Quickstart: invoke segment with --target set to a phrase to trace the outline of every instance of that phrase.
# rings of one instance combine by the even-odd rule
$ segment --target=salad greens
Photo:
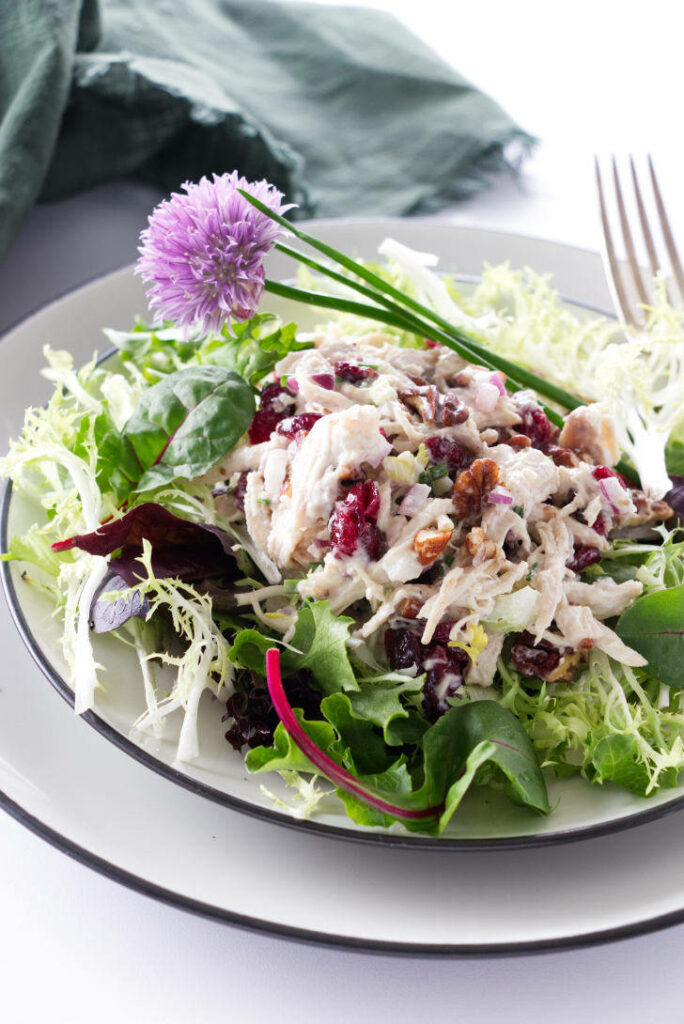
[[[23,432],[0,463],[0,473],[43,511],[46,519],[12,541],[4,557],[32,564],[35,583],[48,589],[64,621],[63,652],[75,683],[77,711],[90,707],[101,676],[89,630],[114,631],[133,647],[139,662],[147,709],[137,726],[158,731],[172,712],[183,711],[177,758],[190,759],[199,752],[198,708],[205,689],[223,699],[239,695],[249,710],[266,696],[267,652],[278,649],[282,682],[263,712],[264,743],[253,745],[245,759],[250,772],[280,772],[299,800],[292,812],[310,815],[329,794],[328,778],[353,821],[374,827],[400,821],[407,829],[442,832],[471,786],[494,785],[536,814],[550,811],[543,772],[580,773],[592,783],[615,783],[643,796],[675,783],[684,765],[684,671],[684,545],[676,531],[662,530],[658,544],[617,539],[582,578],[641,581],[645,593],[619,617],[617,635],[648,660],[647,668],[630,668],[594,650],[574,681],[542,682],[516,672],[505,644],[498,662],[498,683],[476,700],[466,690],[435,723],[427,721],[421,705],[425,676],[394,671],[360,653],[349,633],[353,618],[334,614],[329,602],[302,598],[292,580],[273,579],[270,562],[214,500],[216,489],[234,490],[237,483],[218,479],[210,471],[250,427],[256,391],[285,356],[312,346],[296,338],[296,327],[261,313],[202,337],[167,324],[156,328],[138,322],[130,333],[108,331],[118,357],[75,370],[69,354],[46,349],[47,376],[56,386],[47,407],[28,410]],[[681,324],[666,305],[663,290],[650,314],[648,341],[618,337],[614,323],[604,320],[581,321],[560,305],[546,278],[504,267],[486,269],[481,284],[467,297],[397,246],[386,249],[389,265],[368,266],[363,281],[389,283],[416,313],[477,333],[498,355],[534,367],[559,385],[616,407],[627,392],[635,412],[618,420],[622,445],[647,483],[661,484],[666,455],[669,470],[684,470],[684,407]],[[500,597],[486,626],[489,634],[526,629],[539,599],[527,580],[513,594]],[[405,313],[386,329],[408,348],[424,345],[418,323]],[[405,482],[420,487],[446,476],[446,463],[438,462]],[[289,598],[289,606],[278,612],[264,611],[255,593]],[[483,627],[473,624],[468,652],[476,658],[486,644]],[[299,281],[312,292],[319,286],[318,265],[310,260]],[[339,318],[340,331],[363,329],[365,322],[344,309]]]

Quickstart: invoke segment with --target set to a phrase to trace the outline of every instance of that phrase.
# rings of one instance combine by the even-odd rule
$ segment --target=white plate
[[[228,920],[299,937],[392,950],[441,952],[510,951],[596,940],[677,921],[684,907],[684,886],[676,884],[678,836],[684,824],[679,814],[627,834],[565,847],[549,847],[549,840],[584,829],[602,832],[660,815],[683,799],[681,788],[646,803],[616,789],[590,787],[578,780],[557,785],[551,797],[561,802],[549,819],[534,819],[488,794],[474,796],[456,819],[450,842],[438,842],[438,853],[411,836],[412,849],[387,848],[387,842],[403,846],[403,837],[371,835],[374,844],[338,844],[312,833],[320,829],[344,838],[368,837],[333,811],[319,824],[281,829],[196,796],[200,791],[262,815],[275,815],[259,789],[260,779],[249,778],[222,738],[219,711],[208,699],[203,710],[206,742],[199,765],[180,768],[187,791],[148,771],[73,717],[37,671],[3,607],[0,619],[5,674],[0,695],[0,779],[7,808],[49,839],[114,877],[174,903]],[[47,397],[48,386],[38,377],[43,343],[69,348],[80,362],[89,357],[103,325],[125,328],[145,304],[139,284],[126,269],[88,285],[31,318],[4,339],[0,352],[3,394],[0,446],[19,428],[24,407]],[[476,275],[484,259],[554,271],[561,292],[591,306],[608,305],[600,265],[595,255],[537,240],[442,226],[429,221],[371,222],[318,224],[316,230],[341,248],[369,256],[388,232],[410,245],[440,254],[444,266],[466,275]],[[116,744],[130,746],[127,733],[139,707],[139,688],[115,644],[104,639],[112,654],[107,693],[98,705],[99,726]],[[55,631],[47,605],[19,583],[26,625],[43,650],[44,667],[60,665]],[[153,747],[148,739],[135,753],[179,782],[170,741]],[[485,846],[493,840],[510,844],[544,842],[544,849],[463,852],[463,844]],[[285,276],[292,267],[276,259],[270,274]],[[27,514],[12,501],[14,517]],[[462,852],[444,854],[455,842]]]

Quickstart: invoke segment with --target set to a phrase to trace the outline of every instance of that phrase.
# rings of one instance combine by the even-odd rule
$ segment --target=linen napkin
[[[122,176],[136,176],[171,190],[204,174],[236,169],[249,178],[268,178],[299,205],[297,216],[398,215],[431,212],[485,186],[484,171],[506,168],[508,147],[515,142],[521,152],[533,142],[492,100],[477,90],[392,17],[372,9],[254,0],[23,0],[3,5],[0,50],[0,256],[4,253],[34,201],[58,199]]]

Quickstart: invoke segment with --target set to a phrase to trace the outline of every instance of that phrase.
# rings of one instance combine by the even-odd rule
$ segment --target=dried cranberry
[[[343,361],[339,361],[334,363],[334,372],[336,377],[343,381],[356,385],[365,381],[377,379],[378,374],[374,368],[367,366],[363,366]]]
[[[423,693],[423,709],[429,721],[434,722],[450,708],[448,698],[453,697],[463,685],[463,669],[469,658],[462,650],[437,644],[430,647],[424,656],[424,666],[427,670]]]
[[[360,514],[373,523],[377,521],[380,508],[380,497],[379,490],[376,483],[372,481],[366,481],[354,484],[348,493],[345,500],[347,504],[357,509]]]
[[[309,413],[300,414],[280,421],[277,426],[277,433],[288,438],[293,439],[300,433],[308,433],[311,429],[316,421],[322,418],[321,414]]]
[[[258,444],[268,440],[280,421],[292,416],[295,406],[294,400],[289,390],[278,383],[273,383],[266,386],[261,392],[259,408],[255,414],[248,430],[249,439],[251,444]]]
[[[605,466],[597,466],[592,471],[592,475],[596,481],[600,481],[611,477],[616,478],[625,489],[629,486],[628,483],[622,475]]]
[[[596,563],[600,560],[601,555],[598,548],[590,545],[579,544],[575,544],[572,558],[567,564],[570,569],[576,573],[580,572],[589,566]]]
[[[357,547],[361,532],[365,525],[364,521],[357,509],[347,506],[346,502],[337,502],[329,522],[329,528],[331,545],[334,552],[338,557],[353,555]]]
[[[365,550],[371,560],[378,560],[386,549],[385,535],[377,528],[376,523],[380,507],[380,497],[377,485],[372,480],[353,484],[343,501],[336,503],[329,523],[330,537],[333,550],[337,556],[352,556],[360,544]]]
[[[362,546],[366,551],[371,561],[376,561],[380,559],[387,549],[387,545],[385,535],[375,524],[367,523],[362,528],[360,532],[359,539]]]
[[[516,426],[517,431],[529,437],[534,447],[543,450],[555,441],[559,431],[551,422],[541,408],[530,405],[521,410],[521,423]]]
[[[432,460],[435,464],[446,463],[450,475],[454,474],[467,465],[471,460],[470,454],[458,443],[444,436],[436,435],[426,439],[425,444]]]
[[[407,628],[391,629],[386,630],[384,640],[386,652],[390,667],[394,670],[400,670],[414,667],[421,668],[422,654],[420,640],[416,634]]]
[[[599,513],[593,523],[591,528],[600,536],[606,536],[607,530],[607,525],[603,515]]]
[[[525,631],[512,646],[510,656],[515,668],[525,676],[546,679],[558,666],[561,656],[561,652],[547,641],[542,640],[538,644],[534,644],[534,638]]]
[[[247,484],[248,472],[244,471],[240,475],[236,486],[233,492],[233,497],[235,505],[237,509],[244,512],[245,497]]]
[[[444,644],[448,643],[451,630],[455,624],[455,620],[448,620],[438,624],[433,633],[433,640],[435,643]]]

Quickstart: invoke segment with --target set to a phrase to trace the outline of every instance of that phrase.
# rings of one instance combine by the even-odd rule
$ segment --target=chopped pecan
[[[440,397],[439,420],[445,426],[452,426],[461,424],[467,420],[469,416],[469,410],[460,399],[457,395],[450,391]]]
[[[426,528],[418,531],[414,538],[413,547],[421,564],[425,566],[434,562],[445,549],[453,533],[453,529]]]
[[[453,426],[465,422],[469,415],[469,410],[455,393],[451,392],[442,395],[433,384],[398,393],[403,403],[418,412],[425,423],[436,423],[446,426]]]
[[[483,529],[479,526],[474,526],[465,537],[465,547],[468,552],[479,564],[488,559],[495,557],[497,548],[495,543],[487,538]]]
[[[399,393],[399,397],[403,403],[419,413],[424,422],[435,422],[437,418],[437,414],[439,406],[439,393],[437,389],[434,385],[428,385],[426,386],[421,386],[405,391]]]
[[[399,608],[399,613],[402,618],[416,619],[424,603],[415,597],[409,597],[403,601]]]
[[[505,443],[516,450],[520,450],[531,446],[531,440],[526,434],[514,434],[506,439]]]
[[[568,448],[550,444],[547,449],[547,453],[552,459],[555,465],[560,467],[571,468],[579,465],[581,461],[578,455]]]
[[[631,493],[632,499],[634,503],[636,511],[635,519],[638,519],[639,523],[650,522],[669,519],[673,514],[673,510],[667,502],[661,499],[652,499],[646,495],[643,491],[637,488],[632,488]]]
[[[458,517],[462,519],[468,518],[478,514],[481,510],[482,504],[499,479],[499,466],[494,460],[487,458],[474,460],[471,465],[460,473],[455,482],[452,500]]]

